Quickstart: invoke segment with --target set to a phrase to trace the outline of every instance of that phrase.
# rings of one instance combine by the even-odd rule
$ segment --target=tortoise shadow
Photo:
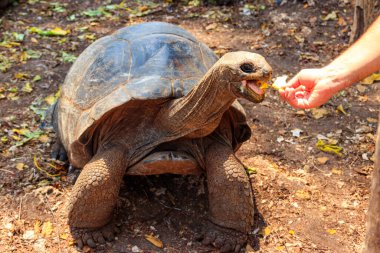
[[[152,233],[159,236],[166,248],[182,251],[195,250],[199,252],[208,252],[216,249],[202,245],[201,240],[202,232],[205,227],[204,225],[209,221],[208,216],[208,206],[206,181],[204,175],[198,176],[156,175],[152,176],[125,176],[123,185],[119,195],[119,202],[115,216],[119,223],[123,224],[121,234],[113,247],[120,248],[122,244],[138,245],[140,249],[148,251],[158,251],[142,237],[136,236],[136,226],[140,232],[142,231],[146,234]],[[251,233],[248,238],[248,242],[254,250],[260,249],[260,231],[266,226],[266,222],[255,204],[255,223]]]

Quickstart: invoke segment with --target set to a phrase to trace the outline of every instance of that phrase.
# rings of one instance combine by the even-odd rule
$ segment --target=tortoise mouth
[[[238,93],[239,97],[242,97],[250,101],[255,103],[259,103],[263,101],[265,97],[265,92],[268,87],[267,80],[263,81],[264,80],[242,80],[238,85],[239,91]]]
[[[266,86],[267,85],[265,82],[258,80],[243,80],[242,82],[241,80],[242,86],[243,86],[250,91],[255,93],[256,94],[260,96],[265,94]]]

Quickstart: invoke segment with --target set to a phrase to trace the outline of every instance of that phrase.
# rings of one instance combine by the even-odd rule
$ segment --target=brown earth
[[[23,1],[1,12],[0,67],[4,70],[0,75],[0,211],[0,252],[77,252],[71,241],[65,217],[65,203],[72,186],[67,177],[67,166],[48,159],[55,136],[49,129],[37,130],[43,121],[31,108],[45,108],[49,105],[44,99],[58,90],[71,64],[70,57],[63,57],[63,52],[78,56],[82,50],[96,39],[127,25],[153,20],[170,22],[186,28],[218,53],[239,50],[255,51],[264,55],[273,67],[275,77],[284,74],[293,75],[302,68],[323,66],[347,47],[352,17],[352,8],[349,1],[317,1],[314,7],[298,1],[289,1],[282,6],[277,6],[270,1],[256,1],[231,7],[200,7],[185,3],[126,1],[123,8],[110,7],[115,1],[60,1],[56,3],[35,0]],[[249,116],[249,124],[254,132],[252,137],[237,153],[250,172],[257,206],[256,224],[245,252],[360,252],[365,232],[365,219],[371,172],[373,168],[374,139],[377,114],[379,107],[378,84],[367,85],[356,85],[340,93],[317,111],[297,111],[279,100],[276,91],[269,90],[267,98],[262,104],[254,105],[242,102]],[[212,248],[202,246],[197,240],[207,217],[207,203],[204,177],[164,176],[126,177],[120,195],[116,216],[122,231],[116,241],[97,248],[97,252],[213,252]],[[344,149],[341,156],[323,152],[316,147],[318,134]],[[28,31],[29,27],[70,29],[70,33],[61,37],[42,36]],[[163,249],[157,248],[144,237],[148,234],[156,236],[163,242]],[[109,5],[106,9],[95,12],[85,12]],[[346,113],[336,109],[341,105]],[[88,247],[83,252],[93,252]]]

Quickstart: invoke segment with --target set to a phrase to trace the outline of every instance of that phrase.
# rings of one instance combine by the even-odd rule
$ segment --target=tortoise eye
[[[253,65],[248,63],[245,63],[241,65],[240,68],[243,72],[248,73],[252,73],[256,70],[255,69]]]

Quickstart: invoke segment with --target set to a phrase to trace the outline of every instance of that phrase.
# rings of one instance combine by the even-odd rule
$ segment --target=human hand
[[[336,73],[336,71],[329,70],[325,68],[318,69],[306,69],[302,70],[288,82],[284,85],[279,87],[279,91],[281,98],[287,102],[295,108],[306,109],[317,107],[325,103],[338,91],[343,88],[340,79]]]

